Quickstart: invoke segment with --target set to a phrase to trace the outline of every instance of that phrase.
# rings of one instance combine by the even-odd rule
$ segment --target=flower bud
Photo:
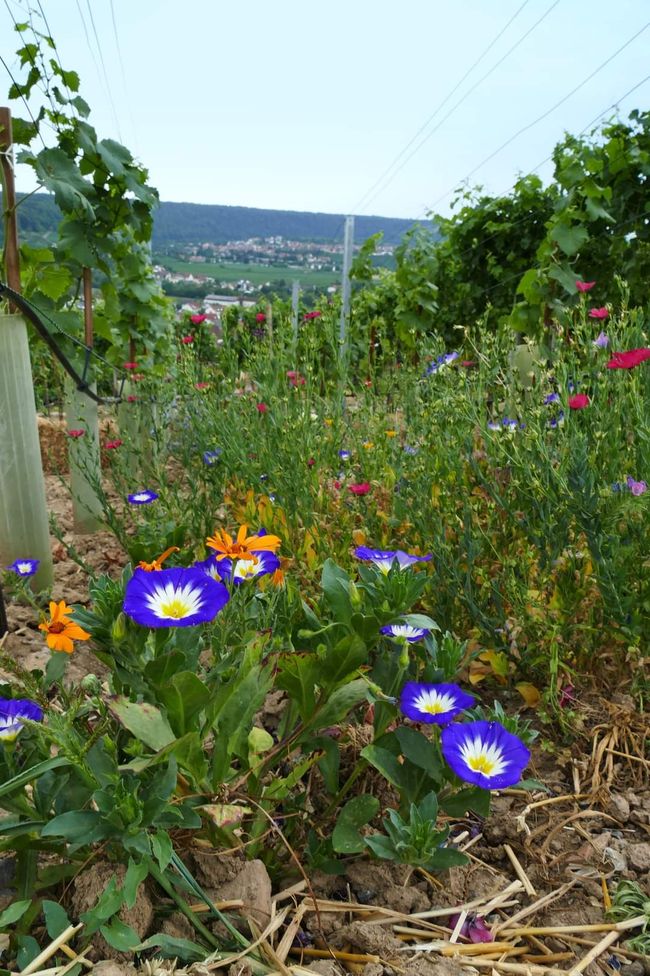
[[[112,625],[111,634],[112,639],[117,642],[123,640],[126,635],[126,619],[123,613],[121,611]]]

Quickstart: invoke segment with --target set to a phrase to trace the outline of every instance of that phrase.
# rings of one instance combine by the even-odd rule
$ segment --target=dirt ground
[[[468,970],[460,961],[427,952],[405,954],[405,936],[394,928],[400,924],[417,925],[414,915],[478,901],[478,913],[510,885],[519,883],[511,898],[490,911],[489,922],[498,923],[548,897],[525,918],[536,926],[575,926],[603,923],[608,894],[622,878],[635,880],[648,892],[650,873],[650,763],[642,754],[645,731],[632,701],[614,693],[609,701],[590,705],[589,732],[570,745],[545,740],[526,775],[542,782],[546,790],[531,794],[509,789],[494,797],[492,816],[485,822],[465,818],[452,826],[452,834],[471,862],[438,878],[397,865],[363,859],[350,863],[345,876],[316,875],[299,883],[290,900],[274,890],[262,862],[222,861],[217,851],[191,855],[196,875],[214,901],[242,900],[241,913],[262,928],[274,912],[292,907],[272,941],[275,947],[292,919],[298,919],[287,966],[300,965],[294,972],[357,973],[379,976],[408,973],[417,976],[451,976]],[[69,543],[94,570],[118,574],[125,557],[111,533],[73,535],[70,495],[58,475],[46,475],[48,502]],[[10,631],[4,649],[28,668],[43,667],[49,657],[34,609],[11,603],[7,608]],[[55,580],[53,598],[83,604],[88,600],[86,576],[63,546],[54,540]],[[566,941],[561,934],[541,939],[531,936],[530,959],[540,956],[549,974],[569,969],[589,950],[583,943]],[[619,954],[614,946],[583,969],[588,976],[611,976],[617,969],[625,976],[650,975],[650,961]],[[186,917],[167,909],[164,922],[145,906],[142,936],[162,930],[183,938],[193,938]],[[81,643],[70,659],[68,677],[76,681],[88,673],[104,674],[103,667]],[[331,951],[359,956],[356,962],[313,957]],[[430,929],[429,939],[449,939],[450,931]],[[159,906],[160,896],[143,890],[142,897]],[[249,971],[242,961],[241,967],[221,971],[243,976]],[[96,887],[92,879],[76,886],[81,893]],[[299,960],[294,951],[297,945],[309,951]],[[319,913],[313,911],[312,893],[318,897]],[[97,947],[98,958],[111,955]]]

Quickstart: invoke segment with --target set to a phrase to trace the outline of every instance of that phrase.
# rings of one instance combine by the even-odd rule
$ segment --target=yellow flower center
[[[187,602],[175,595],[174,597],[165,601],[160,603],[160,612],[161,616],[166,616],[172,618],[179,619],[188,615],[190,608]]]
[[[421,710],[430,714],[439,714],[449,709],[438,702],[431,702],[433,703],[426,704]]]
[[[482,773],[489,776],[495,768],[495,763],[489,759],[484,755],[480,755],[469,759],[468,764],[472,770]]]

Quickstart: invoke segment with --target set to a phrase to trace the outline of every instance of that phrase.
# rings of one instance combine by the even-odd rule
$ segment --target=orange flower
[[[172,546],[167,549],[158,557],[151,562],[141,561],[138,563],[138,567],[146,571],[157,571],[162,569],[162,564],[172,552],[180,551],[179,547]]]
[[[206,541],[206,545],[215,550],[218,554],[216,558],[217,562],[227,558],[243,558],[257,562],[256,551],[268,551],[275,552],[281,544],[280,538],[271,534],[247,536],[248,526],[243,524],[239,530],[235,541],[225,530],[218,530],[213,537],[209,537]]]
[[[39,623],[39,628],[47,634],[46,643],[51,650],[72,654],[74,647],[73,640],[87,640],[92,636],[71,620],[68,615],[73,613],[75,609],[68,607],[63,600],[58,603],[51,601],[49,607],[51,620]]]

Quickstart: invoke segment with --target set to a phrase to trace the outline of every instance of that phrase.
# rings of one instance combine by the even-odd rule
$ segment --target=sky
[[[14,53],[20,43],[11,19],[26,20],[26,7],[34,7],[33,24],[42,29],[41,6],[64,68],[78,71],[97,134],[123,142],[146,167],[163,200],[295,210],[421,218],[431,211],[448,214],[456,189],[464,180],[498,194],[507,192],[519,175],[536,170],[547,181],[553,171],[546,159],[565,132],[580,133],[601,114],[610,119],[618,103],[621,116],[650,104],[650,78],[625,98],[621,97],[650,74],[650,3],[646,0],[344,0],[310,3],[303,0],[241,0],[237,3],[213,0],[6,0],[0,0],[0,54],[15,77],[25,76]],[[17,190],[30,191],[34,185],[29,172],[18,166]],[[0,62],[0,104],[6,104],[10,77]],[[26,115],[23,104],[11,103],[13,114]]]

